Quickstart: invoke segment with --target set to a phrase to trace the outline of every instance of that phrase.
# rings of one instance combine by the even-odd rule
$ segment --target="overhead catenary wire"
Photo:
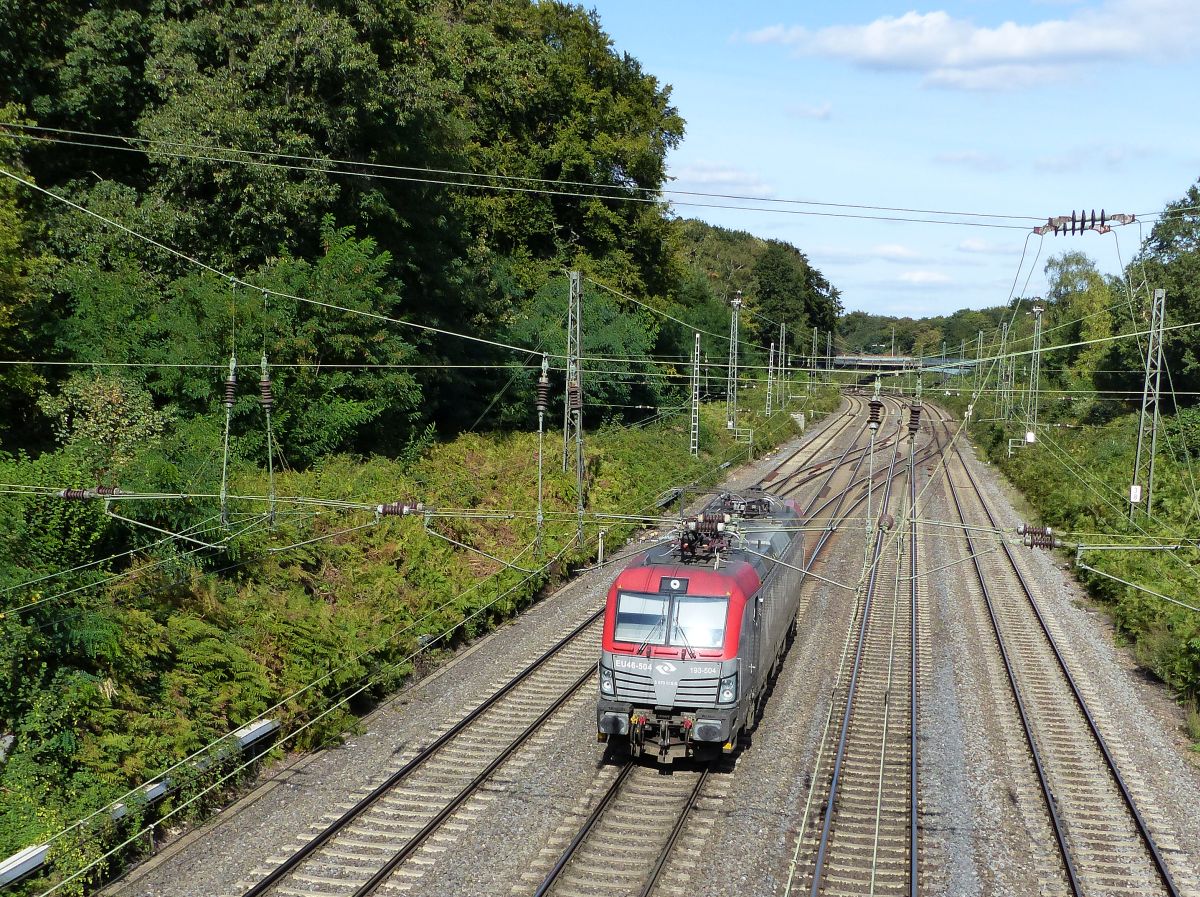
[[[526,351],[526,353],[532,353],[533,350],[523,349],[519,347],[503,347],[505,348],[516,349],[519,351]],[[611,405],[611,407],[630,407],[630,405]],[[1037,259],[1034,259],[1034,268],[1037,264]],[[353,309],[343,309],[343,311],[353,311]],[[678,323],[683,324],[683,322],[678,319],[672,319],[680,322]],[[1053,349],[1043,349],[1043,351],[1049,351]],[[658,311],[658,309],[653,309],[652,307],[652,311]],[[1022,259],[1024,259],[1024,253],[1022,253]],[[1028,277],[1026,280],[1026,286],[1028,283]],[[403,323],[403,321],[397,321],[397,323]],[[722,337],[727,341],[728,337]],[[326,367],[335,367],[333,366],[323,366]],[[270,447],[269,449],[269,458],[270,456]],[[712,367],[720,367],[715,365]],[[1040,246],[1039,248],[1039,255],[1040,253]],[[439,367],[445,367],[443,366],[436,366]],[[1032,275],[1032,269],[1031,271],[1031,277]],[[667,317],[671,317],[668,314]],[[690,324],[685,326],[691,326]],[[444,330],[439,332],[445,332]],[[461,336],[460,334],[455,336]],[[1020,270],[1018,274],[1019,277]],[[265,364],[265,358],[264,361]]]
[[[516,352],[527,355],[542,354],[532,349],[495,340],[401,319],[366,310],[350,308],[330,302],[287,293],[256,285],[221,270],[158,240],[135,230],[115,220],[90,209],[5,169],[0,167],[0,175],[47,196],[189,264],[234,283],[258,290],[267,295],[383,322]]]
[[[170,158],[395,181],[436,186],[657,204],[668,201],[679,206],[729,209],[827,217],[1026,230],[1028,225],[997,223],[1001,221],[1042,221],[1041,216],[945,210],[783,198],[779,199],[661,187],[657,188],[517,176],[327,158],[184,143],[3,123],[10,136],[20,139],[126,152],[154,154]],[[66,134],[144,144],[150,147],[95,143],[18,133],[22,130]],[[698,199],[722,199],[751,205],[734,205],[694,201]],[[154,146],[173,146],[200,152],[181,152]],[[901,215],[861,214],[867,211],[901,213]],[[817,211],[816,208],[852,210],[839,212]],[[935,218],[900,217],[904,215],[939,216]],[[332,167],[340,165],[353,166],[360,170]],[[223,153],[239,155],[208,155],[204,153]],[[266,161],[267,157],[289,161]],[[671,199],[675,195],[694,199]]]

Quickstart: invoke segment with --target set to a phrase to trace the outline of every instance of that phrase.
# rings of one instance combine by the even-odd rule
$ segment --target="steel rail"
[[[260,897],[368,809],[482,715],[527,679],[604,614],[602,608],[595,612],[556,642],[541,655],[448,730],[433,741],[318,834],[291,855],[245,893],[242,897]]]
[[[1049,782],[1042,756],[1032,729],[1032,725],[1001,628],[989,587],[969,531],[964,528],[963,533],[967,548],[995,634],[1010,687],[1046,804],[1048,812],[1073,894],[1079,897],[1084,893],[1075,866],[1068,843],[1063,821],[1058,811],[1057,799]],[[960,520],[964,526],[968,523],[957,489],[947,468],[946,483]],[[960,462],[963,457],[957,452]],[[946,425],[942,418],[939,423]]]
[[[918,633],[918,588],[917,581],[918,563],[916,463],[916,432],[910,437],[909,468],[910,536],[909,552],[911,621],[911,642],[910,743],[910,897],[918,897],[919,890],[918,837],[918,659],[919,642]]]
[[[1001,541],[1000,545],[1038,622],[1039,628],[1051,650],[1076,703],[1104,758],[1107,767],[1122,796],[1125,805],[1154,863],[1155,869],[1171,897],[1180,897],[1180,893],[1145,819],[1138,808],[1134,799],[1073,675],[1070,671],[1058,645],[1053,637],[1025,576],[1020,569],[1007,542]],[[960,448],[955,444],[955,452],[991,526],[996,527],[997,522],[986,502],[979,484],[968,466]],[[1004,648],[998,620],[993,612],[988,598],[989,611],[1008,667],[1007,653]],[[964,524],[966,520],[958,501],[956,488],[948,475],[947,480]],[[984,579],[972,547],[973,560],[982,585]],[[1072,866],[1072,881],[1077,893],[1081,893],[1074,875]],[[969,548],[972,543],[970,536],[964,532]],[[1012,680],[1015,694],[1017,684]]]
[[[821,879],[829,844],[842,767],[844,762],[858,678],[861,670],[871,606],[879,565],[879,559],[885,536],[885,530],[877,526],[868,579],[865,591],[862,617],[838,743],[829,793],[827,798],[823,823],[813,875],[811,897],[818,897],[821,885]],[[889,504],[899,444],[894,449],[885,484],[885,491],[880,507],[885,509]]]
[[[828,466],[837,467],[859,454],[869,453],[869,446],[859,446],[837,458],[827,458],[811,464],[791,473],[777,481],[771,482],[773,486],[777,484],[785,484],[787,488],[793,490],[809,482],[824,473],[828,473]],[[875,447],[877,451],[885,449],[893,444],[899,434],[897,429],[897,433],[877,442]]]
[[[805,523],[809,522],[822,512],[830,505],[836,502],[844,501],[851,491],[865,484],[867,480],[866,476],[850,482],[842,492],[830,497],[805,519]],[[938,443],[932,441],[929,445],[922,448],[919,453],[921,463],[936,455],[940,449]],[[835,530],[841,521],[830,525],[822,534],[812,554],[817,554],[829,537],[830,531]],[[875,480],[882,480],[887,473],[882,469],[874,474]],[[865,495],[851,506],[851,511],[865,500]],[[853,477],[861,466],[862,460],[861,458],[855,467]],[[842,516],[843,521],[848,514]]]
[[[489,779],[495,771],[540,730],[547,720],[578,692],[596,673],[594,666],[578,677],[567,690],[563,693],[516,737],[467,785],[428,822],[365,883],[354,892],[353,897],[369,897],[387,880],[395,869],[406,860],[456,811]]]
[[[710,768],[704,768],[701,773],[675,822],[667,842],[663,847],[649,877],[639,892],[638,897],[649,897],[660,876],[689,817],[709,776]]]
[[[560,855],[553,867],[535,892],[533,897],[544,897],[553,885],[576,851],[590,833],[606,809],[616,796],[635,765],[630,759],[624,765],[601,799],[592,810],[572,840]]]
[[[840,456],[831,456],[818,459],[812,458],[803,466],[777,480],[763,479],[760,484],[770,483],[771,487],[785,486],[792,489],[827,471],[822,469],[829,465],[836,467],[845,462],[848,456],[855,453],[868,451],[868,446],[856,446],[857,436],[847,451],[843,451]],[[849,424],[848,419],[834,434],[821,445],[818,451],[833,441],[833,437],[841,434]],[[792,483],[793,480],[802,474],[806,474],[800,482]],[[767,476],[773,476],[778,472],[778,468]],[[884,443],[890,444],[891,436]],[[899,432],[899,427],[897,423],[896,436]],[[877,449],[885,446],[878,444]],[[857,410],[862,411],[861,404]],[[785,461],[778,466],[784,465]]]
[[[840,416],[836,426],[817,431],[817,435],[825,438],[816,449],[812,450],[810,444],[801,444],[785,458],[779,459],[772,471],[757,484],[761,486],[769,482],[769,478],[777,473],[781,467],[795,459],[802,452],[809,451],[810,455],[824,448],[847,428],[853,419],[861,409],[860,400],[854,396],[844,396],[847,400],[847,408]],[[805,467],[810,466],[814,463],[811,457]]]
[[[854,481],[857,473],[866,457],[865,453],[859,456],[858,461],[852,471],[850,484],[836,495],[829,498],[814,512],[813,507],[829,487],[835,474],[841,469],[860,438],[867,430],[865,425],[853,438],[831,468],[827,471],[817,471],[780,491],[784,494],[793,491],[824,474],[825,478],[817,492],[813,495],[799,515],[807,523],[832,503],[842,498],[851,489],[865,481],[865,480]],[[824,460],[821,464],[829,463]]]
[[[303,845],[244,893],[243,897],[262,897],[282,880],[432,757],[442,748],[539,669],[603,614],[605,608],[600,608],[549,648],[529,665],[378,785],[319,833]],[[821,444],[818,450],[843,431],[848,422],[861,407],[857,409],[851,404],[846,415],[848,421]],[[789,456],[789,460],[806,448],[802,446]],[[848,397],[851,403],[858,402],[854,397]]]
[[[504,761],[535,733],[538,728],[594,674],[594,670],[590,670],[578,680],[549,708],[523,732],[447,805],[417,833],[379,870],[364,885],[354,892],[353,897],[369,897],[390,875],[402,863],[467,799],[479,788]],[[696,785],[672,831],[668,845],[674,844],[708,774],[705,769]],[[603,608],[578,627],[567,639],[537,660],[539,666],[564,644],[603,614]],[[601,808],[609,803],[631,767],[627,767],[618,777],[615,789],[605,796]],[[658,876],[667,857],[665,850],[655,868],[654,877]],[[583,842],[584,838],[577,837],[572,843],[571,852]],[[594,825],[600,814],[596,814],[588,826]],[[565,861],[555,875],[565,866]]]
[[[807,827],[808,813],[808,806],[806,805],[802,823],[797,842],[797,850]],[[789,873],[785,890],[785,894],[792,894],[791,885],[796,863],[794,856]],[[818,753],[817,764],[819,769],[825,746],[825,735],[822,734],[821,749]],[[866,500],[865,494],[855,500],[848,511],[852,511]],[[826,734],[828,731],[828,727],[834,716],[835,704],[831,702],[829,710],[829,720],[826,724]],[[847,630],[846,639],[847,648],[853,635],[854,628],[852,624]],[[932,454],[938,446],[928,445],[921,450],[922,454],[928,453]],[[881,470],[876,476],[881,477],[885,475],[885,471]],[[812,792],[810,787],[809,797],[811,802]],[[855,615],[859,614],[857,609]],[[815,777],[813,786],[815,788]]]
[[[633,765],[632,761],[628,761],[601,799],[596,804],[535,892],[533,897],[546,897],[573,857],[603,816],[606,810],[619,792]],[[658,880],[697,800],[710,771],[707,767],[702,772],[674,823],[667,841],[661,850],[648,878],[639,892],[639,897],[648,897]],[[864,482],[854,478],[867,457],[863,455],[857,459],[851,474],[851,484],[821,504],[814,514],[821,513],[832,505],[834,520],[825,532],[804,567],[805,574],[810,569],[840,522],[835,519],[853,490]],[[852,502],[846,513],[850,513],[866,500],[865,494]],[[855,436],[842,454],[844,459],[858,440],[861,433]],[[815,495],[804,512],[809,513],[819,497]],[[778,465],[786,464],[795,457],[794,453]],[[826,486],[838,467],[834,467],[826,481]],[[880,470],[877,479],[891,472]],[[843,426],[833,436],[845,431]]]

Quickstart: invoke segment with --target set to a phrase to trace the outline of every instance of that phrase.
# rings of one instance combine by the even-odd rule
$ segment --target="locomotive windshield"
[[[691,648],[719,648],[723,646],[728,599],[723,597],[627,593],[622,591],[618,597],[614,640],[642,645],[671,646]]]
[[[727,599],[710,597],[678,595],[675,600],[675,611],[673,615],[672,644],[682,644],[692,648],[718,648],[723,645],[725,628]]]
[[[616,640],[641,644],[665,645],[667,611],[670,596],[664,595],[621,593],[618,600],[616,623],[614,634]]]

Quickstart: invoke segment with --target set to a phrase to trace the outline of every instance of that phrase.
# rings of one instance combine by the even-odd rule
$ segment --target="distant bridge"
[[[856,355],[845,354],[833,356],[832,361],[834,369],[872,371],[889,371],[900,372],[919,368],[928,373],[943,373],[949,375],[961,374],[973,370],[977,363],[975,359],[963,357],[919,357],[903,355]],[[817,357],[817,367],[822,367],[825,359]]]

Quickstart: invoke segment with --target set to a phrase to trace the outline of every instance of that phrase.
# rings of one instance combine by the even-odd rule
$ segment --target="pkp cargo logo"
[[[655,665],[654,671],[662,675],[668,675],[675,672],[677,668],[676,665],[669,662],[662,662]]]

